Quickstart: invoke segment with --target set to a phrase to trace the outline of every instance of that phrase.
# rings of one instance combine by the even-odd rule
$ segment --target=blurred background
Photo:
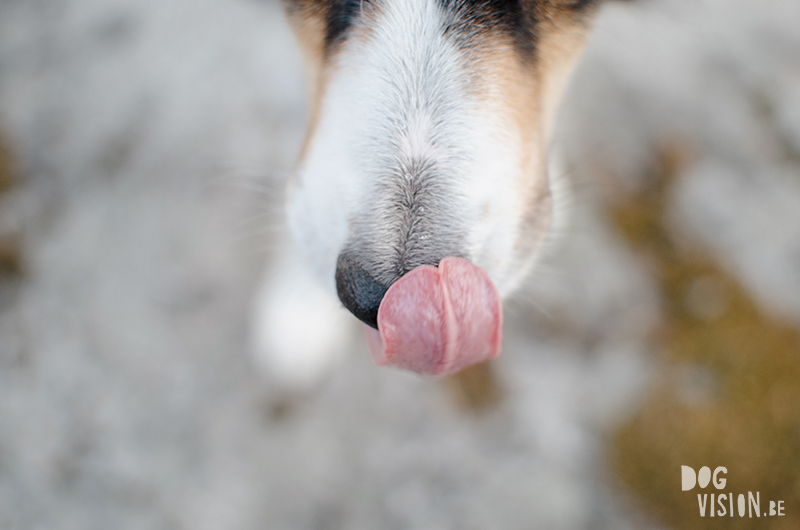
[[[273,257],[274,241],[281,233],[281,193],[302,141],[305,117],[301,60],[277,0],[0,0],[0,529],[467,529],[800,528],[800,30],[800,4],[795,0],[646,0],[605,5],[565,100],[557,136],[573,190],[571,222],[524,294],[507,306],[504,352],[497,360],[443,381],[374,367],[356,325],[344,364],[307,394],[275,397],[248,351],[252,298]],[[726,466],[729,493],[760,492],[763,512],[768,500],[784,500],[784,518],[699,518],[696,492],[680,492],[680,466]]]

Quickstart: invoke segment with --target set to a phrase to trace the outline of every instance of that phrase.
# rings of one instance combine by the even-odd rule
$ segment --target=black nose
[[[336,274],[336,285],[339,298],[343,305],[353,314],[363,322],[377,329],[377,316],[380,303],[388,288],[374,279],[370,273],[356,261],[351,254],[341,254],[338,259]]]

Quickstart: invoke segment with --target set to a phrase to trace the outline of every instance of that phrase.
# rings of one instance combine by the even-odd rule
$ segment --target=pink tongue
[[[394,365],[423,374],[444,375],[455,372],[469,365],[495,357],[500,351],[502,325],[502,308],[498,292],[487,273],[467,260],[454,257],[443,258],[438,267],[425,265],[412,270],[389,288],[380,305],[378,313],[378,331],[365,325],[368,341],[373,358],[378,365]]]

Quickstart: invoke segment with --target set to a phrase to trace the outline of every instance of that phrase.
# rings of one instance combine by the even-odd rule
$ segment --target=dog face
[[[387,289],[408,272],[424,265],[436,265],[447,256],[462,258],[485,270],[502,297],[512,292],[532,266],[551,224],[552,206],[545,155],[562,87],[582,46],[596,2],[560,0],[287,0],[287,11],[306,60],[310,122],[298,166],[288,188],[288,222],[298,248],[321,278],[336,286],[341,300],[358,317],[375,327],[378,305]]]

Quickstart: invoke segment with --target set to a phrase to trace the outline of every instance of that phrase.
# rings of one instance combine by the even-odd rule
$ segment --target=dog
[[[340,355],[354,316],[363,321],[371,354],[378,364],[394,365],[424,374],[445,375],[497,355],[501,348],[502,300],[515,291],[534,266],[551,229],[555,210],[547,155],[556,113],[566,83],[588,34],[600,0],[284,0],[289,20],[304,56],[310,119],[298,163],[287,187],[287,221],[295,250],[282,252],[281,263],[269,274],[256,300],[253,343],[257,358],[276,379],[294,385],[312,385]],[[319,285],[306,277],[304,269],[317,278]]]

